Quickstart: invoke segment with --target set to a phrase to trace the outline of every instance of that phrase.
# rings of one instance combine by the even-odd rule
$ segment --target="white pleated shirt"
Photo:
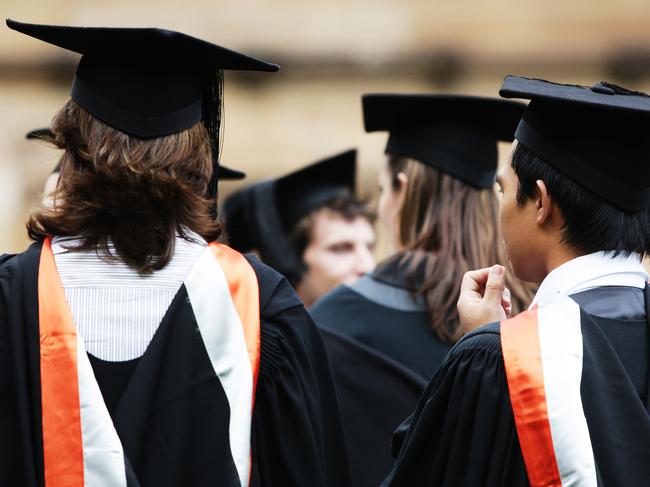
[[[147,275],[142,275],[121,261],[102,259],[95,250],[78,251],[65,249],[74,239],[53,238],[52,248],[57,268],[74,321],[88,353],[100,359],[108,361],[124,361],[142,357],[177,292],[197,259],[207,246],[206,241],[196,234],[190,234],[192,242],[176,236],[175,250],[170,263],[162,269]]]

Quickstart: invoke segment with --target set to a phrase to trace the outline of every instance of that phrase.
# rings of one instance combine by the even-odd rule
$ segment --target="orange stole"
[[[260,362],[260,323],[259,286],[255,272],[243,255],[225,245],[214,242],[209,244],[210,249],[224,272],[229,287],[232,300],[243,327],[245,341],[253,375],[253,396],[252,401],[254,401]]]
[[[44,241],[40,258],[38,284],[40,354],[44,466],[45,487],[84,487],[84,462],[79,393],[77,354],[77,332],[56,267],[51,248],[51,238]],[[210,249],[224,272],[235,308],[242,324],[253,377],[253,403],[259,369],[260,355],[260,334],[259,289],[257,277],[253,269],[242,255],[222,244],[212,243]]]
[[[84,470],[77,367],[77,333],[58,274],[51,248],[51,241],[48,237],[43,243],[40,259],[38,285],[40,357],[42,424],[45,486],[50,487],[84,487]]]
[[[533,309],[501,322],[501,343],[510,397],[519,440],[531,487],[562,487],[553,445],[544,385],[543,368],[538,330],[538,309]]]

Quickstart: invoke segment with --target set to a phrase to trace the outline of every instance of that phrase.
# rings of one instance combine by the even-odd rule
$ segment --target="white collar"
[[[641,262],[640,254],[633,253],[628,256],[620,255],[614,257],[612,253],[601,251],[572,259],[556,268],[548,274],[541,284],[533,300],[531,307],[535,305],[543,305],[552,299],[560,295],[569,295],[597,287],[604,286],[626,286],[638,288],[644,288],[648,280],[648,275]]]
[[[61,237],[55,236],[52,240],[52,251],[54,255],[70,252],[69,248],[81,244],[81,237]],[[197,233],[186,227],[182,227],[186,238],[182,238],[177,232],[176,237],[176,245],[185,247],[194,245],[207,246],[208,244],[206,240]],[[114,248],[111,240],[109,238],[108,245],[109,250],[113,250]]]

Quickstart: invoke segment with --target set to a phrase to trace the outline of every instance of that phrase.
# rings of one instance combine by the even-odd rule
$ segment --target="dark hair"
[[[142,139],[132,137],[101,122],[70,99],[55,117],[52,127],[53,137],[52,143],[63,150],[60,180],[53,194],[52,207],[40,208],[30,216],[27,227],[31,239],[41,241],[48,236],[79,237],[79,243],[72,248],[80,250],[96,248],[105,259],[119,258],[142,274],[164,268],[173,256],[176,234],[189,239],[188,229],[210,241],[218,239],[222,226],[210,217],[211,202],[207,195],[208,183],[212,174],[212,153],[208,133],[200,122],[186,130],[158,138]],[[113,244],[117,255],[111,255],[109,241]]]
[[[388,167],[394,189],[399,189],[401,184],[398,175],[404,173],[408,180],[405,188],[404,201],[400,212],[399,237],[404,250],[390,260],[406,271],[407,282],[426,303],[427,313],[433,330],[442,341],[452,342],[459,338],[458,333],[459,320],[457,306],[462,278],[467,271],[499,264],[507,268],[506,285],[511,291],[513,313],[523,310],[529,303],[533,293],[529,287],[514,277],[507,260],[498,222],[498,199],[493,188],[476,188],[455,177],[413,159],[389,154]]]
[[[375,223],[376,216],[365,201],[358,199],[349,193],[335,198],[327,202],[300,219],[289,232],[289,243],[294,253],[304,272],[306,268],[303,257],[305,251],[311,241],[313,234],[315,215],[323,211],[330,212],[341,217],[350,222],[360,218],[366,219],[371,225]],[[297,281],[291,284],[297,284]]]
[[[635,213],[627,212],[616,207],[551,166],[522,144],[518,143],[512,158],[512,167],[518,179],[517,202],[519,206],[524,206],[528,199],[535,198],[537,191],[536,183],[539,179],[544,182],[552,200],[559,208],[564,219],[563,242],[579,252],[585,254],[601,251],[612,251],[626,253],[637,252],[645,256],[650,250],[650,207]]]

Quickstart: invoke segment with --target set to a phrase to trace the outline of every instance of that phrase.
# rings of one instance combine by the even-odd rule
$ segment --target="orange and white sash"
[[[596,470],[592,446],[580,394],[583,359],[583,347],[579,306],[567,296],[556,299],[546,306],[529,310],[501,323],[501,341],[509,391],[518,436],[531,487],[563,487],[572,486],[597,487]]]
[[[83,340],[77,332],[58,274],[52,252],[50,239],[45,239],[40,260],[38,286],[44,475],[46,487],[126,486],[123,448],[106,407],[84,348]],[[197,260],[184,283],[208,356],[227,396],[231,411],[230,424],[231,453],[243,487],[249,484],[251,463],[250,436],[254,394],[259,366],[260,344],[259,289],[255,272],[242,255],[224,245],[213,243]]]

